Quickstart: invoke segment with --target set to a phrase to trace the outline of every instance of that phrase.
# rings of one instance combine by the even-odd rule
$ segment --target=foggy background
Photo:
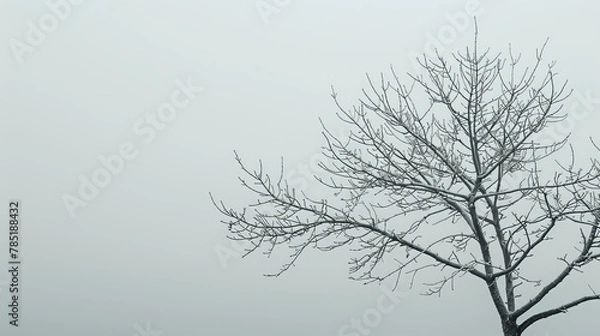
[[[313,178],[323,142],[319,117],[340,135],[346,130],[335,118],[336,108],[330,96],[332,84],[345,107],[355,104],[367,82],[364,74],[376,75],[393,65],[398,73],[414,72],[412,58],[436,46],[444,56],[473,44],[473,22],[460,20],[477,12],[481,47],[506,52],[509,44],[523,55],[523,64],[532,63],[535,49],[550,37],[543,64],[556,60],[560,79],[568,79],[574,93],[595,98],[587,102],[585,116],[574,116],[562,131],[573,131],[572,140],[583,164],[591,154],[588,137],[596,137],[600,94],[599,24],[600,4],[590,2],[534,1],[345,1],[329,2],[308,0],[190,1],[74,1],[55,14],[46,1],[1,1],[0,129],[2,199],[7,210],[9,199],[21,199],[21,265],[20,328],[8,326],[8,272],[0,272],[0,335],[159,336],[208,335],[339,335],[344,326],[376,307],[385,290],[375,284],[367,286],[348,280],[347,250],[325,253],[309,251],[281,278],[266,278],[263,274],[277,271],[288,252],[283,248],[270,260],[258,254],[241,259],[208,195],[209,191],[235,208],[256,200],[240,186],[237,176],[241,173],[233,157],[234,148],[251,168],[262,158],[270,172],[277,174],[280,157],[285,159],[286,172],[308,192],[319,188]],[[367,335],[501,335],[500,325],[484,285],[465,277],[458,281],[454,292],[446,290],[441,298],[421,296],[422,285],[409,290],[404,281],[390,312],[362,334]],[[597,333],[600,304],[593,301],[534,325],[525,335],[588,335]],[[123,151],[130,155],[104,185],[69,210],[64,199],[80,198],[81,184],[103,168],[100,157],[109,158]],[[146,120],[172,101],[174,95],[186,103],[174,109],[168,122],[153,124]],[[562,293],[547,299],[550,307],[579,294],[582,288],[567,287]],[[589,266],[585,277],[591,283],[600,277],[599,265]],[[0,251],[7,251],[8,228],[5,224],[0,232]],[[50,31],[34,34],[31,26],[40,27],[40,20]],[[8,252],[2,252],[0,269],[7,270]],[[567,108],[577,100],[576,94],[565,103]]]

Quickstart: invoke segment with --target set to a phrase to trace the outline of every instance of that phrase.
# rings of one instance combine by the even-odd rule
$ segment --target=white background
[[[347,252],[305,254],[293,269],[279,278],[266,278],[262,274],[277,271],[287,250],[270,259],[258,255],[222,260],[216,252],[233,249],[219,215],[210,202],[208,191],[238,207],[255,200],[253,195],[244,192],[236,178],[241,173],[232,157],[234,148],[251,166],[260,158],[276,174],[280,156],[297,177],[318,172],[312,168],[323,143],[318,117],[325,119],[334,130],[339,128],[329,87],[333,85],[346,106],[356,103],[362,88],[366,86],[365,73],[376,75],[393,65],[398,72],[414,71],[410,56],[425,52],[432,37],[450,29],[441,50],[444,55],[472,44],[473,23],[461,28],[448,19],[465,12],[465,1],[278,1],[139,1],[84,1],[57,21],[57,26],[23,54],[15,53],[15,43],[27,43],[28,21],[39,27],[39,19],[52,13],[45,1],[1,1],[0,57],[1,200],[21,199],[22,223],[21,326],[17,329],[7,325],[7,272],[0,273],[0,334],[18,335],[146,336],[141,329],[161,330],[163,336],[204,335],[338,335],[341,327],[376,305],[383,291],[376,285],[367,286],[348,280]],[[599,24],[600,5],[591,1],[481,1],[477,2],[481,46],[507,52],[509,43],[530,62],[536,49],[550,36],[545,60],[558,60],[557,70],[576,92],[600,98]],[[483,285],[465,278],[439,298],[419,295],[419,288],[412,289],[377,325],[369,329],[369,335],[500,335],[499,322]],[[88,177],[102,167],[97,156],[113,156],[126,141],[134,144],[139,152],[95,197],[70,215],[63,201],[65,195],[77,196],[81,176]],[[160,104],[169,101],[179,79],[204,89],[148,144],[134,130],[134,125],[148,113],[155,114]],[[599,302],[592,302],[532,327],[526,335],[596,335]],[[567,127],[573,131],[572,141],[584,162],[591,154],[588,137],[597,134],[599,104],[595,104],[586,116]],[[549,301],[550,307],[580,290],[570,287]],[[597,265],[585,274],[592,283],[600,274]],[[8,228],[0,230],[0,242],[7,242]],[[278,9],[272,12],[257,9],[266,4]],[[308,192],[318,184],[306,179]]]

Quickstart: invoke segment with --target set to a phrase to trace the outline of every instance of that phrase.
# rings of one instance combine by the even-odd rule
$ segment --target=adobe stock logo
[[[292,4],[293,0],[259,0],[255,2],[255,7],[263,22],[265,26],[270,24],[270,16],[281,14],[282,10],[286,8]]]
[[[327,146],[327,142],[325,140],[320,147],[321,150],[312,154],[306,162],[296,165],[293,169],[286,171],[285,179],[291,188],[292,188],[298,193],[307,191],[311,182],[315,182],[321,184],[314,176],[319,176],[323,177],[324,170],[321,166],[331,167],[331,158],[325,155],[323,148]],[[333,139],[348,139],[351,133],[349,129],[345,127],[340,127],[336,135],[331,132],[333,137],[329,140],[336,141]]]
[[[402,299],[407,297],[409,293],[403,292],[396,292],[389,288],[382,283],[380,287],[382,293],[376,301],[375,306],[366,309],[360,318],[352,318],[349,323],[341,326],[338,333],[338,336],[363,336],[370,335],[373,329],[380,325],[384,316],[390,314],[400,303]]]
[[[156,329],[154,329],[149,321],[146,321],[145,325],[143,326],[137,322],[134,326],[134,330],[135,328],[136,332],[133,336],[160,336],[164,333],[160,330]]]
[[[576,130],[576,126],[583,123],[587,119],[597,113],[597,106],[600,105],[600,97],[596,97],[592,96],[592,91],[588,89],[584,94],[578,91],[573,92],[575,100],[570,106],[568,111],[560,122],[550,124],[544,127],[542,132],[536,133],[532,138],[534,142],[546,145],[552,143],[557,143],[566,139]],[[518,188],[525,181],[529,178],[529,174],[522,170],[516,170],[507,175],[503,182],[506,187],[511,188]]]
[[[68,193],[62,194],[62,201],[71,218],[75,218],[75,211],[80,208],[85,207],[91,202],[98,197],[101,189],[105,189],[111,182],[113,178],[119,176],[123,171],[127,162],[137,158],[140,146],[131,141],[124,141],[118,147],[115,153],[107,156],[99,155],[98,160],[101,166],[96,168],[89,175],[79,174],[79,185],[75,196]],[[133,134],[139,137],[139,142],[146,145],[154,141],[158,134],[174,121],[181,111],[189,106],[198,93],[202,91],[202,87],[194,86],[189,77],[186,82],[175,80],[176,89],[171,93],[170,98],[159,105],[156,111],[147,113],[142,117],[138,118],[133,124]]]
[[[425,34],[426,40],[421,53],[414,50],[409,51],[408,56],[414,70],[418,72],[423,70],[417,60],[424,55],[431,59],[435,59],[438,52],[441,56],[445,52],[447,47],[451,46],[467,29],[473,22],[473,18],[482,14],[484,10],[479,0],[466,0],[463,7],[463,10],[452,13],[446,13],[444,16],[448,23],[439,27],[435,33],[428,32]]]
[[[9,39],[9,45],[14,56],[19,64],[23,64],[25,61],[24,55],[35,53],[36,48],[40,47],[46,40],[49,34],[53,33],[59,26],[59,23],[65,21],[71,16],[74,6],[78,6],[82,4],[84,0],[48,0],[46,3],[49,12],[40,16],[36,22],[29,20],[25,23],[27,27],[23,39],[13,38]]]
[[[223,269],[227,269],[229,265],[230,259],[239,259],[254,245],[250,242],[245,240],[233,240],[229,240],[231,247],[227,247],[219,244],[215,245],[214,250],[216,254]]]

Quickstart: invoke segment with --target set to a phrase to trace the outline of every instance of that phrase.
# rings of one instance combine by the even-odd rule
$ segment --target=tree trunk
[[[502,324],[504,336],[520,336],[522,335],[515,320],[511,319],[504,319],[503,323]]]

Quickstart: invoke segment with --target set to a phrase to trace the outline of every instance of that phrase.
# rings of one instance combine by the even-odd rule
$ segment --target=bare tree
[[[339,109],[338,118],[353,129],[348,138],[335,137],[324,125],[324,177],[314,177],[333,194],[328,200],[316,199],[297,191],[281,178],[273,179],[260,167],[256,170],[248,169],[236,153],[235,157],[249,180],[241,178],[242,184],[258,197],[258,201],[238,212],[213,199],[215,205],[226,218],[231,238],[251,242],[248,254],[264,246],[267,254],[281,244],[292,249],[291,259],[275,276],[288,269],[309,246],[327,251],[351,244],[358,256],[350,261],[351,279],[369,282],[411,273],[413,281],[424,269],[434,269],[439,278],[425,282],[429,294],[438,294],[458,277],[468,275],[485,282],[505,335],[520,335],[534,323],[600,297],[590,286],[589,293],[551,309],[534,309],[574,271],[580,271],[591,262],[600,260],[600,212],[599,191],[600,163],[590,158],[587,169],[577,167],[568,137],[550,143],[539,136],[544,129],[563,120],[567,115],[562,109],[562,103],[571,93],[565,89],[567,82],[557,83],[553,62],[546,67],[541,63],[545,45],[536,51],[533,66],[520,68],[520,56],[509,50],[509,57],[478,51],[476,32],[474,47],[445,58],[439,55],[419,59],[424,75],[407,75],[408,85],[403,84],[392,68],[390,81],[383,74],[377,84],[369,78],[370,88],[356,106],[346,110],[338,101],[336,93],[331,93]],[[568,251],[558,257],[560,265],[551,279],[531,278],[529,270],[558,246]],[[575,230],[577,238],[572,240],[562,234],[563,230]],[[567,163],[555,159],[558,152],[567,152]],[[565,239],[556,245],[550,238]],[[417,99],[419,93],[426,99]]]

